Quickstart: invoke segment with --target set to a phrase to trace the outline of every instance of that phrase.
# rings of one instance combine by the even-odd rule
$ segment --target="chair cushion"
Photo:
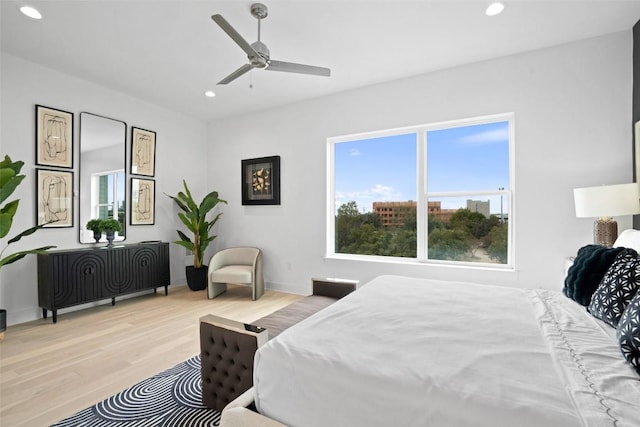
[[[253,275],[253,266],[249,265],[228,265],[209,273],[209,278],[210,282],[223,283],[252,283]]]

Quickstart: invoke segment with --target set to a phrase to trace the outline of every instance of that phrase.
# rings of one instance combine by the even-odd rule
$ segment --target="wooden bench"
[[[230,402],[252,387],[254,355],[258,348],[268,340],[275,337],[285,330],[357,289],[358,282],[339,279],[313,279],[313,290],[312,294],[250,324],[246,324],[211,315],[204,316],[200,320],[201,369],[202,385],[202,401],[205,406],[221,411]]]

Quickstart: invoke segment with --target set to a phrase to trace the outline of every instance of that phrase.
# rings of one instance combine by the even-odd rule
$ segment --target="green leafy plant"
[[[102,229],[105,231],[110,231],[117,232],[121,231],[122,227],[120,222],[117,220],[112,218],[110,219],[105,219],[101,220]]]
[[[0,162],[0,204],[4,203],[7,198],[13,193],[20,183],[24,180],[25,176],[19,174],[25,162],[19,161],[13,162],[9,156],[5,155],[4,160]],[[9,245],[18,241],[24,237],[32,234],[47,224],[41,224],[30,228],[9,239],[6,246],[0,252],[0,267],[10,264],[23,258],[27,255],[32,254],[43,253],[56,246],[46,246],[35,249],[16,252],[5,256],[4,254]],[[0,238],[6,237],[10,230],[12,225],[13,219],[17,211],[19,203],[19,198],[6,203],[0,209]]]
[[[178,216],[182,222],[193,235],[193,240],[180,230],[176,230],[181,240],[174,242],[193,252],[194,260],[194,268],[201,268],[203,265],[203,258],[205,250],[208,246],[217,236],[210,236],[209,233],[214,224],[215,224],[223,213],[218,213],[211,221],[207,221],[207,214],[219,203],[227,203],[227,201],[219,198],[216,191],[211,192],[204,197],[199,205],[195,202],[185,181],[183,179],[184,191],[179,192],[176,196],[166,195],[174,200],[183,212],[179,212]]]
[[[100,232],[104,231],[103,224],[101,219],[92,219],[88,221],[86,225],[86,229],[96,232]]]

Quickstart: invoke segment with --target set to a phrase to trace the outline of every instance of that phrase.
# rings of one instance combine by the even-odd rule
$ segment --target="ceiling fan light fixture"
[[[490,4],[487,8],[485,12],[487,16],[495,16],[499,14],[503,11],[505,6],[502,2],[495,2]]]
[[[42,15],[41,14],[38,10],[33,7],[29,6],[23,6],[21,7],[20,8],[20,12],[24,14],[26,16],[30,18],[38,20],[42,19]]]

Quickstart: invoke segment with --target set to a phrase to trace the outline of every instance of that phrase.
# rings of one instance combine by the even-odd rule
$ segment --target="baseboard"
[[[269,282],[265,282],[266,289],[275,291],[280,292],[298,295],[307,295],[311,294],[311,284],[309,284],[309,288],[307,292],[307,290],[300,289],[299,285],[284,284],[280,283]]]

